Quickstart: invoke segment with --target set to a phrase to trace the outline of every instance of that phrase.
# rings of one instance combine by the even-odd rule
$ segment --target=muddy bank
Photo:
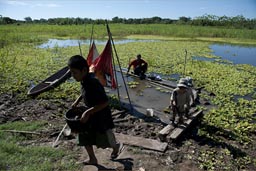
[[[234,162],[234,158],[239,158],[246,156],[256,157],[255,150],[256,145],[255,142],[245,147],[230,139],[220,136],[225,142],[225,143],[212,140],[206,137],[202,137],[198,135],[198,128],[205,126],[199,122],[187,132],[185,134],[179,141],[172,143],[168,143],[167,151],[163,153],[150,150],[146,150],[138,147],[126,146],[124,151],[120,157],[114,161],[109,160],[111,150],[95,149],[101,168],[114,169],[120,168],[127,170],[138,170],[143,167],[146,170],[207,170],[207,166],[201,164],[208,161],[215,162],[207,157],[208,153],[214,149],[221,155],[223,153],[221,149],[229,149],[232,154],[223,158],[221,163],[216,163],[216,170],[223,170],[226,165],[233,170],[255,170],[256,168],[250,163],[242,168]],[[24,100],[18,99],[14,96],[7,94],[2,94],[0,97],[0,124],[3,124],[13,122],[46,121],[44,125],[39,132],[41,135],[33,135],[33,137],[26,141],[20,142],[20,145],[29,146],[29,145],[44,146],[51,146],[56,139],[59,133],[65,124],[64,114],[69,108],[73,101],[69,99],[28,99]],[[116,125],[115,132],[152,139],[158,139],[157,133],[165,126],[160,122],[159,122],[154,118],[145,116],[144,118],[139,118],[132,115],[128,112],[113,116]],[[75,135],[67,136],[62,135],[60,138],[57,148],[70,150],[78,152],[75,157],[78,161],[87,158],[86,152],[80,147],[76,146],[76,139]],[[93,166],[80,166],[87,170],[94,170]],[[205,158],[201,157],[205,154]],[[256,139],[254,134],[254,140]]]

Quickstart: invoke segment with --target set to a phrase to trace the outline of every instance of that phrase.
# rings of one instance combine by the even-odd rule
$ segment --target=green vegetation
[[[208,15],[204,15],[202,16],[196,17],[192,19],[189,17],[182,16],[177,20],[166,18],[163,19],[157,16],[149,18],[128,18],[130,19],[115,17],[108,21],[109,23],[114,24],[170,24],[184,25],[205,26],[215,26],[232,28],[249,29],[256,29],[256,18],[250,19],[244,17],[240,15],[233,17],[222,16]],[[34,20],[30,17],[25,17],[23,21],[15,20],[8,17],[2,17],[0,14],[0,24],[16,24],[18,25],[26,23],[27,24],[39,24],[62,25],[69,25],[96,24],[104,24],[106,20],[102,19],[97,19],[95,20],[87,18],[52,18],[46,19]]]
[[[216,148],[214,148],[210,151],[201,150],[199,154],[200,158],[195,159],[200,167],[209,170],[230,170],[234,162],[237,169],[244,168],[247,164],[255,164],[255,160],[248,154],[239,150],[242,148],[251,147],[253,142],[251,134],[255,134],[256,124],[255,126],[256,101],[255,97],[256,91],[256,67],[249,65],[243,65],[221,64],[217,62],[197,61],[192,60],[192,56],[202,56],[219,59],[219,57],[212,55],[209,46],[212,42],[223,42],[255,45],[256,35],[256,30],[247,30],[239,29],[210,27],[154,24],[142,25],[132,25],[112,24],[110,28],[115,39],[120,38],[141,38],[161,40],[152,42],[137,42],[115,45],[122,66],[126,68],[129,59],[135,57],[137,53],[141,53],[143,58],[149,62],[149,72],[153,71],[167,75],[176,73],[183,75],[184,65],[185,48],[188,52],[186,70],[186,76],[191,76],[194,80],[197,87],[204,86],[207,91],[215,94],[216,96],[212,97],[207,94],[202,94],[202,98],[210,99],[217,106],[204,116],[199,132],[200,136],[214,143]],[[82,26],[28,25],[5,25],[0,27],[0,94],[6,93],[10,93],[24,100],[30,98],[25,95],[30,87],[66,65],[68,58],[75,54],[79,54],[79,47],[70,47],[64,48],[56,47],[52,49],[40,49],[36,46],[50,38],[70,38],[81,39],[90,37],[91,29],[91,25]],[[18,142],[28,137],[17,136],[1,131],[5,129],[33,130],[33,132],[45,123],[26,123],[1,124],[0,128],[0,135],[1,139],[0,148],[0,168],[4,170],[6,166],[10,166],[10,170],[41,170],[67,170],[71,169],[72,159],[63,166],[62,157],[67,155],[65,151],[51,149],[47,147],[22,147]],[[74,82],[70,81],[51,91],[44,93],[36,98],[40,99],[74,99],[78,96],[79,84]],[[105,26],[101,25],[95,25],[94,36],[95,39],[102,39],[107,37]],[[88,52],[88,45],[82,45],[84,57]],[[229,159],[231,164],[224,164],[219,156]],[[252,100],[248,100],[242,97],[246,95],[251,95]],[[103,49],[103,45],[96,45],[100,53]],[[233,141],[233,144],[227,144],[227,140]],[[39,161],[41,165],[33,165]],[[236,96],[241,97],[236,100]],[[31,155],[30,159],[27,155]]]
[[[129,83],[128,81],[128,86],[131,88],[136,88],[139,83],[135,81],[130,81]]]
[[[256,34],[256,30],[241,29],[213,27],[199,26],[179,25],[171,24],[173,25],[159,24],[142,24],[138,25],[132,24],[111,24],[111,31],[114,39],[126,38],[145,39],[168,40],[179,41],[194,41],[217,42],[228,42],[238,44],[250,44],[255,45]],[[53,38],[66,39],[70,38],[77,39],[86,39],[90,38],[91,31],[92,25],[81,25],[75,26],[69,25],[65,26],[55,25],[37,25],[26,24],[22,25],[2,25],[0,28],[1,37],[0,38],[0,47],[4,47],[6,45],[18,43],[24,43],[28,44],[32,43],[36,43],[38,44],[48,40],[48,38]],[[107,35],[106,30],[104,25],[94,25],[94,33],[93,37],[99,39],[106,39]]]
[[[73,170],[79,168],[73,164],[76,162],[72,157],[74,152],[63,150],[58,150],[54,149],[49,146],[31,146],[33,145],[28,146],[22,143],[23,141],[27,141],[31,140],[36,139],[35,135],[28,135],[10,132],[5,132],[5,130],[33,131],[33,132],[37,131],[39,132],[42,127],[48,123],[35,121],[33,122],[15,122],[0,125],[0,170],[26,171],[36,171],[40,170],[44,171],[53,170]]]

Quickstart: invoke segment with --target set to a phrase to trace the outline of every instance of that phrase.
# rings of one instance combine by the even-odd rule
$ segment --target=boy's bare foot
[[[114,148],[112,153],[111,154],[111,159],[114,159],[118,157],[122,151],[123,151],[124,147],[123,143],[119,143],[116,148]]]
[[[83,160],[83,164],[88,165],[97,165],[98,163],[97,159],[89,159],[84,161]]]
[[[86,160],[77,162],[77,164],[91,165],[97,165],[98,163],[97,159],[88,159]]]

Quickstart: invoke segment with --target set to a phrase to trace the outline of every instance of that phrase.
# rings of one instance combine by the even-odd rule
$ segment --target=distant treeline
[[[135,24],[173,24],[203,26],[221,26],[231,28],[239,28],[256,29],[256,18],[252,19],[250,19],[246,18],[241,15],[240,15],[233,17],[221,16],[221,17],[213,15],[202,15],[204,16],[196,17],[193,20],[189,17],[182,16],[177,20],[165,18],[156,17],[148,18],[128,18],[130,19],[115,17],[107,21],[110,23]],[[17,20],[7,17],[3,17],[1,14],[0,17],[0,24],[18,24],[28,23],[41,24],[64,25],[72,25],[93,24],[91,23],[98,24],[104,24],[106,20],[102,19],[95,19],[95,20],[88,18],[59,18],[39,19],[34,19],[34,20],[30,17],[25,17],[24,20],[25,21]]]

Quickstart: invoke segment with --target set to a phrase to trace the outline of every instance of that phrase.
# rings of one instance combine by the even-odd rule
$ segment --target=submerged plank
[[[199,111],[194,113],[193,113],[190,118],[184,121],[184,124],[180,125],[173,130],[167,137],[167,139],[175,140],[176,139],[189,127],[193,121],[194,120],[202,113],[202,110]]]
[[[157,151],[164,152],[166,149],[168,144],[166,143],[160,142],[156,140],[144,138],[143,137],[139,137],[128,135],[123,134],[119,133],[115,133],[117,139],[121,142],[125,144],[134,146],[143,147],[143,148]]]
[[[177,84],[175,82],[162,79],[157,81],[158,80],[154,80],[147,77],[149,76],[146,76],[145,80],[150,82],[153,83],[160,85],[169,87],[170,88],[176,88],[177,86]],[[128,73],[128,75],[139,78],[139,76],[132,73]],[[126,68],[122,68],[122,72],[125,73],[127,73],[127,69]],[[120,70],[116,70],[119,71],[120,73]]]

